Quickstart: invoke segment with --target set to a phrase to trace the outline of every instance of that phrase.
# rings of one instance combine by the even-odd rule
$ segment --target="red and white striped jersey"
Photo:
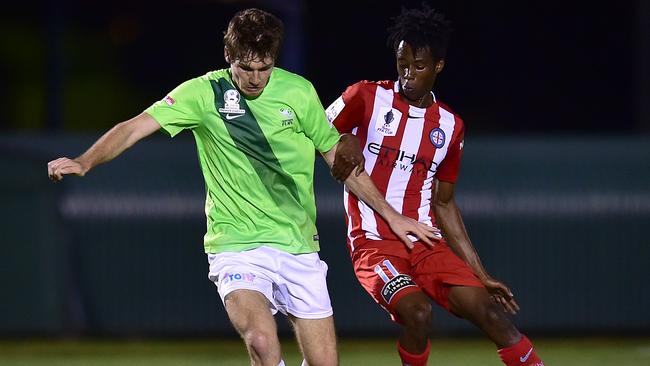
[[[328,118],[341,133],[355,133],[363,145],[363,152],[366,160],[364,168],[386,200],[397,212],[432,226],[436,224],[432,202],[432,193],[436,180],[454,183],[457,179],[463,146],[464,126],[462,120],[434,97],[434,103],[427,108],[420,108],[409,105],[400,97],[397,82],[391,81],[370,82],[362,81],[351,86],[334,102],[326,110]],[[346,187],[344,193],[349,249],[354,250],[354,240],[361,238],[372,240],[398,240],[386,222],[369,206],[359,199]]]

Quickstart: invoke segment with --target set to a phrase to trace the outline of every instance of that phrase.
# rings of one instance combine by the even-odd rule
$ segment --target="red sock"
[[[402,361],[402,366],[426,366],[430,350],[430,343],[427,339],[427,344],[426,348],[423,353],[417,355],[409,353],[408,351],[404,350],[398,340],[397,344],[398,348],[398,352]]]
[[[509,347],[498,350],[498,354],[505,365],[510,366],[544,366],[543,361],[538,357],[534,351],[533,346],[529,339],[525,336],[522,336],[521,340],[517,343]]]

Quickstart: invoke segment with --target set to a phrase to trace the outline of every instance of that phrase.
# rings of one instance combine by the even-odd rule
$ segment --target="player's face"
[[[250,98],[254,98],[260,95],[263,91],[268,82],[274,66],[274,60],[270,57],[266,57],[262,59],[258,57],[254,57],[247,60],[230,60],[230,67],[233,81],[242,94]]]
[[[435,61],[428,47],[415,49],[408,43],[402,41],[399,45],[396,52],[396,61],[399,78],[400,87],[400,93],[406,100],[409,104],[422,107],[430,103],[428,99],[434,85],[437,75],[444,66],[444,60]]]

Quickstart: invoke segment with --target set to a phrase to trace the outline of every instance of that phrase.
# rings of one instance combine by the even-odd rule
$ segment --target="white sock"
[[[301,366],[308,366],[308,364],[306,360],[304,358],[301,364]]]
[[[283,360],[281,359],[278,365],[276,366],[285,366],[285,364]]]

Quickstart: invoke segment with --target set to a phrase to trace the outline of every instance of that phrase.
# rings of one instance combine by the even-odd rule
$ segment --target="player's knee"
[[[276,336],[264,330],[258,329],[253,329],[246,332],[244,336],[244,340],[249,349],[254,353],[261,359],[265,359],[269,355],[276,353],[274,348],[276,344],[275,340]]]
[[[483,307],[483,315],[482,317],[485,325],[490,328],[498,330],[506,342],[511,343],[515,343],[520,337],[519,332],[506,315],[505,311],[501,307],[500,305],[491,302]]]
[[[404,308],[402,312],[399,314],[401,318],[407,327],[416,327],[422,329],[427,329],[431,327],[432,315],[432,308],[430,302],[415,302]]]

